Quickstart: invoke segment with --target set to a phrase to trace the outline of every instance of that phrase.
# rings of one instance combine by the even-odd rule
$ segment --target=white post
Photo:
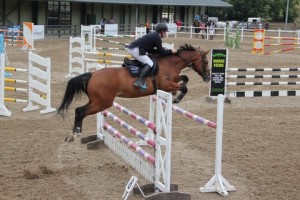
[[[101,140],[104,140],[104,130],[103,126],[104,128],[105,118],[103,116],[102,112],[98,112],[96,116],[98,118],[96,118],[97,120],[96,121],[97,125],[96,123],[97,131],[96,129],[97,138]]]
[[[92,51],[96,52],[97,51],[96,46],[96,26],[98,25],[91,25],[92,39],[93,43],[92,41]]]
[[[207,41],[209,38],[209,33],[210,35],[209,30],[209,26],[206,27],[206,34],[207,32],[206,37]]]
[[[241,42],[243,42],[244,34],[244,28],[242,26],[241,33]]]
[[[155,158],[155,187],[161,191],[166,192],[170,192],[171,166],[171,154],[172,132],[172,94],[159,90],[157,91],[156,110],[156,131],[157,131],[156,135]],[[166,106],[161,102],[166,101]]]
[[[154,123],[156,110],[156,99],[155,101],[151,95],[150,98],[150,102],[149,113],[149,117],[148,119],[149,121]],[[155,137],[154,133],[152,129],[148,128],[148,133],[147,131],[146,136],[154,140],[155,138]],[[145,141],[141,139],[141,140],[136,143],[140,146],[145,146],[149,145]]]
[[[216,192],[223,196],[228,196],[228,191],[235,191],[235,187],[231,185],[230,184],[222,175],[221,173],[222,157],[222,139],[223,121],[224,101],[225,98],[223,94],[219,94],[217,98],[218,102],[217,113],[217,119],[216,140],[216,145],[215,166],[215,175],[209,180],[205,186],[200,188],[200,192]]]

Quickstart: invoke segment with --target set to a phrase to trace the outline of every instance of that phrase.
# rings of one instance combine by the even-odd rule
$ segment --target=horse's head
[[[191,68],[196,72],[202,77],[203,81],[207,82],[210,81],[210,69],[208,63],[207,54],[208,54],[210,50],[206,51],[201,50],[199,46],[197,49],[191,46],[191,45],[186,44],[181,46],[180,47],[178,50],[178,56],[185,61],[186,65]]]
[[[204,79],[202,80],[207,82],[210,81],[211,75],[210,77],[210,72],[211,70],[209,66],[209,61],[208,63],[207,55],[210,51],[211,50],[204,51],[199,48],[201,47],[198,47],[197,49],[197,53],[198,51],[200,55],[200,60],[198,66],[196,66],[196,68],[198,70],[194,70],[197,71],[199,75]],[[200,71],[200,75],[199,73]]]

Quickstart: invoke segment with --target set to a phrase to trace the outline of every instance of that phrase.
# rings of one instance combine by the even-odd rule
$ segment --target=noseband
[[[182,52],[180,52],[176,55],[185,62],[188,67],[193,69],[194,71],[198,71],[195,69],[197,69],[195,64],[191,61],[189,60],[194,56],[192,56],[188,59],[183,58],[180,54]],[[202,58],[199,62],[203,69],[203,71],[201,75],[203,78],[207,78],[209,70],[206,71],[206,70],[203,65],[203,60]],[[201,56],[203,59],[202,55]]]

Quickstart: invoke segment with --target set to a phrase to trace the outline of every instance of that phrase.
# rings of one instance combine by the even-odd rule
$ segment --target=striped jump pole
[[[7,67],[9,66],[5,67],[5,71],[10,71],[23,72],[28,72],[28,69],[17,68],[13,67]]]
[[[124,128],[125,128],[131,132],[133,134],[143,140],[148,144],[154,148],[155,146],[155,142],[151,138],[146,136],[142,133],[127,123],[110,112],[106,111],[103,112],[104,116],[108,117],[116,122]]]
[[[0,75],[1,82],[0,83],[0,115],[10,117],[12,112],[5,107],[4,102],[28,103],[26,107],[22,109],[25,112],[39,109],[39,106],[45,106],[45,109],[40,111],[41,114],[53,112],[57,109],[51,107],[51,85],[50,78],[51,80],[50,67],[51,63],[49,58],[44,58],[36,54],[29,52],[28,56],[29,64],[28,69],[17,68],[11,67],[5,67],[3,62],[1,64]],[[28,76],[28,81],[9,78],[5,78],[5,70],[10,71],[21,72],[25,72]],[[24,99],[9,98],[4,96],[4,91],[26,92],[28,99],[24,100]],[[15,87],[5,86],[5,82],[27,84],[27,88],[19,88]],[[4,60],[1,54],[1,62]],[[40,69],[41,66],[45,68]]]
[[[167,193],[171,191],[171,185],[170,181],[171,177],[171,152],[172,130],[172,98],[171,94],[161,91],[157,92],[158,97],[155,103],[158,110],[156,113],[156,124],[147,120],[135,113],[117,103],[114,102],[112,109],[113,108],[126,114],[127,116],[156,131],[155,138],[153,139],[149,138],[117,116],[107,110],[97,114],[97,138],[104,141],[104,144],[109,147],[112,151],[118,155],[145,178],[154,184],[150,186],[154,191],[158,190]],[[131,139],[120,132],[108,122],[108,118],[128,130],[133,135],[147,142],[148,146],[152,148],[155,155],[148,153],[136,143],[131,140]],[[166,105],[162,104],[162,100],[166,101]]]
[[[104,39],[102,38],[97,38],[97,40],[98,40],[111,43],[122,45],[127,46],[125,45],[129,45],[129,44],[116,41]]]
[[[266,71],[293,71],[300,71],[300,68],[292,67],[290,68],[228,68],[227,72],[231,72],[235,71],[244,72],[248,71],[249,72]]]
[[[0,35],[0,114],[1,116],[10,117],[12,113],[5,105],[5,101],[4,92],[5,92],[4,87],[5,83],[4,78],[5,80],[5,57],[4,50],[3,39],[3,35]]]
[[[297,43],[276,43],[272,44],[264,44],[264,46],[294,46],[299,44]]]
[[[132,56],[128,54],[127,55],[123,54],[116,54],[110,53],[96,52],[85,52],[85,54],[90,54],[102,56],[110,56],[121,57],[132,58]]]
[[[225,85],[230,86],[246,85],[300,85],[300,82],[229,82]]]
[[[274,39],[287,40],[298,40],[296,41],[300,40],[300,38],[286,37],[275,37],[265,36],[265,39]]]
[[[172,109],[178,113],[179,113],[190,119],[192,119],[197,122],[205,125],[211,128],[216,129],[217,126],[216,123],[199,116],[194,114],[179,107],[174,105],[172,105]],[[153,95],[152,98],[155,100],[157,97]]]
[[[122,65],[124,63],[121,61],[117,61],[109,60],[95,59],[91,59],[85,58],[85,61],[89,61],[101,63],[108,64],[118,64]]]
[[[153,165],[155,164],[155,158],[140,147],[135,143],[130,140],[125,136],[123,135],[118,131],[108,124],[106,122],[104,125],[104,128],[127,144],[129,147],[133,149],[143,157],[146,159]]]
[[[121,105],[115,102],[113,102],[113,107],[121,111],[129,116],[134,119],[138,121],[146,126],[150,129],[154,131],[154,132],[156,131],[156,127],[154,123],[148,120],[147,120],[139,115],[135,113]]]
[[[282,90],[279,90],[275,91],[227,91],[228,97],[279,97],[296,96],[300,96],[300,90],[294,90],[288,91]]]
[[[97,47],[97,50],[126,50],[126,48],[118,48],[106,47],[108,48],[104,47]]]
[[[29,91],[29,89],[27,88],[20,88],[8,86],[4,86],[4,90],[6,91],[23,92],[28,93]],[[6,102],[23,103],[28,103],[28,100],[20,99],[5,97],[4,96],[4,101]],[[15,79],[9,78],[4,78],[4,82],[13,83],[28,84],[28,81],[24,80]],[[9,71],[22,72],[28,72],[28,69],[17,68],[13,67],[5,67],[5,70]]]
[[[265,30],[263,29],[257,29],[254,31],[254,35],[253,44],[252,53],[259,53],[262,55],[268,55],[276,53],[284,52],[288,51],[292,51],[300,48],[300,42],[299,33],[297,38],[293,37],[275,37],[265,36]],[[276,46],[290,46],[292,45],[295,47],[291,48],[282,49],[278,50],[269,52],[265,52],[265,47]],[[268,39],[274,39],[278,40],[278,43],[276,44],[265,44],[265,41]],[[292,41],[296,41],[293,43],[279,43],[283,40]]]
[[[28,73],[28,69],[17,68],[11,67],[5,67],[4,65],[5,61],[3,64],[3,67],[0,67],[1,68],[0,77],[1,81],[0,86],[0,94],[1,92],[0,99],[0,114],[1,116],[10,117],[12,113],[12,112],[5,107],[4,102],[23,103],[27,103],[29,102],[28,99],[19,99],[15,98],[5,97],[5,92],[3,91],[20,92],[24,92],[28,94],[29,90],[28,88],[20,88],[8,86],[4,86],[6,82],[11,83],[17,83],[24,84],[28,84],[28,81],[15,79],[9,78],[5,78],[6,73],[5,70],[10,71],[20,72],[24,72]],[[2,57],[1,60],[3,59]]]
[[[227,78],[300,78],[300,75],[227,75],[226,79]]]
[[[269,52],[266,52],[262,54],[264,55],[268,55],[276,53],[284,52],[288,51],[292,51],[300,48],[300,38],[286,37],[273,37],[265,36],[265,39],[277,39],[279,43],[280,40],[297,41],[296,43],[285,43],[269,44],[264,44],[265,47],[276,46],[287,46],[292,45],[296,47],[290,48],[282,49]],[[296,46],[297,45],[299,46]]]
[[[97,36],[104,37],[120,38],[134,38],[137,36],[133,35],[109,35],[97,34]]]
[[[28,100],[21,99],[11,98],[6,98],[5,96],[4,100],[5,102],[9,102],[22,103],[28,103]]]
[[[293,47],[295,48],[290,48],[279,50],[274,51],[265,53],[262,55],[267,55],[275,53],[279,53],[282,52],[295,50],[300,48],[300,47]]]
[[[173,105],[172,106],[172,110],[176,111],[176,112],[181,114],[188,118],[205,125],[211,128],[216,129],[216,143],[215,166],[215,173],[211,179],[206,183],[204,187],[200,187],[199,190],[201,192],[216,192],[223,196],[228,196],[228,192],[233,191],[235,191],[235,187],[228,182],[222,175],[222,147],[223,125],[223,120],[224,104],[225,96],[223,95],[218,95],[217,100],[218,104],[217,109],[217,123],[215,123],[211,121],[194,114],[177,106]],[[152,95],[152,99],[155,100],[158,98],[154,95]],[[165,101],[161,101],[163,102],[161,103],[165,105]],[[151,108],[149,109],[152,110]],[[150,106],[151,107],[151,103]]]
[[[23,92],[27,92],[30,90],[23,88],[9,87],[5,86],[7,87],[4,87],[4,90],[9,91]]]
[[[293,67],[289,68],[229,68],[226,72],[225,92],[227,97],[274,97],[279,96],[277,97],[290,96],[300,96],[300,90],[294,89],[296,90],[290,90],[286,86],[287,90],[264,90],[260,91],[256,90],[252,91],[237,91],[229,90],[226,86],[259,86],[257,85],[266,86],[275,86],[292,85],[297,86],[295,85],[300,85],[300,81],[277,81],[279,82],[272,81],[252,82],[248,82],[247,79],[252,79],[256,78],[263,79],[293,79],[300,78],[300,68]],[[293,73],[298,72],[298,74],[274,75],[260,75],[254,74],[256,75],[228,74],[230,72],[288,72]],[[244,79],[247,81],[233,82],[228,82],[229,79]]]
[[[93,50],[99,49],[96,46],[96,41],[99,40],[105,42],[113,43],[116,44],[125,46],[129,44],[124,43],[111,40],[105,39],[104,38],[104,37],[109,38],[134,38],[137,36],[135,35],[111,35],[95,34],[97,35],[93,35]]]
[[[28,82],[28,81],[16,79],[8,78],[3,79],[6,81],[4,82],[18,83],[22,83],[27,84]]]

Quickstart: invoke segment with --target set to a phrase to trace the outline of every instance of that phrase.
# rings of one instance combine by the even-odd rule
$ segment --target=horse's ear
[[[204,54],[205,55],[206,55],[211,51],[209,50],[203,52]]]

